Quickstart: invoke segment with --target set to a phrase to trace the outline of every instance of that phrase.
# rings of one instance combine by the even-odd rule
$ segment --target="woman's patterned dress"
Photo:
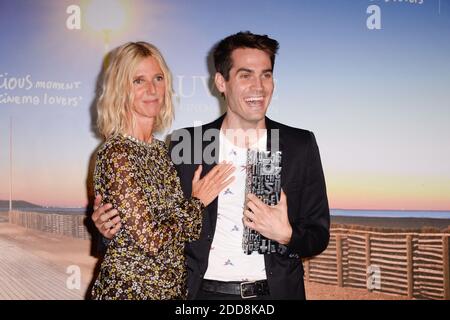
[[[122,226],[120,230],[109,244],[98,276],[92,290],[92,299],[185,299],[187,295],[186,284],[187,275],[184,254],[184,243],[195,240],[200,236],[203,205],[197,198],[186,199],[183,194],[175,168],[169,157],[168,151],[163,142],[155,139],[149,144],[128,136],[116,135],[105,142],[98,152],[94,176],[95,192],[103,196],[103,203],[111,203],[118,211],[121,218]]]

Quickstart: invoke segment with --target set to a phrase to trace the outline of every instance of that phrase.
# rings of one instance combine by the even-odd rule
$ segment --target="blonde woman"
[[[192,198],[185,199],[176,172],[164,143],[153,136],[153,132],[164,129],[170,125],[173,115],[171,77],[169,70],[159,50],[148,42],[125,43],[117,49],[105,74],[102,93],[98,102],[98,128],[106,140],[98,151],[94,179],[96,194],[103,196],[103,203],[111,203],[120,217],[121,227],[109,245],[92,290],[92,298],[97,299],[185,299],[187,294],[185,260],[183,253],[185,242],[196,240],[200,235],[203,209],[234,179],[230,175],[234,170],[233,166],[224,163],[214,167],[204,178],[200,179],[201,165],[197,170],[192,182]]]

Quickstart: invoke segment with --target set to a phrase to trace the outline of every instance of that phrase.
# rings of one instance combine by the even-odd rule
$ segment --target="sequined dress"
[[[198,239],[200,235],[203,205],[197,198],[186,199],[183,194],[177,174],[164,143],[154,138],[150,144],[138,140],[130,136],[116,135],[105,142],[98,152],[94,175],[95,193],[103,195],[103,203],[110,203],[118,210],[122,223],[120,230],[109,244],[97,278],[92,289],[92,299],[185,299],[187,295],[186,290],[186,270],[184,254],[184,243]]]

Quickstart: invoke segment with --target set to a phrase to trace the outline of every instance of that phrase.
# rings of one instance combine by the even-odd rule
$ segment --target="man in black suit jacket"
[[[205,209],[200,239],[186,244],[188,276],[188,298],[193,299],[305,299],[302,258],[317,255],[327,248],[329,237],[330,217],[325,182],[318,147],[312,132],[287,126],[271,120],[265,116],[271,99],[274,87],[273,70],[278,42],[268,37],[247,32],[241,32],[219,41],[214,51],[214,59],[216,70],[215,83],[225,100],[228,111],[218,119],[201,127],[180,129],[172,134],[170,147],[172,159],[176,165],[185,197],[191,197],[192,179],[199,164],[202,164],[202,176],[206,175],[219,160],[222,140],[220,132],[231,131],[230,137],[237,147],[247,148],[260,141],[266,141],[266,150],[282,152],[281,171],[282,192],[280,202],[275,206],[264,205],[258,198],[250,195],[246,201],[246,210],[238,209],[224,214],[242,219],[245,225],[277,243],[277,251],[263,256],[252,256],[264,264],[264,272],[256,270],[253,276],[251,266],[246,266],[248,281],[240,278],[233,273],[223,276],[210,268],[221,266],[210,253],[214,242],[215,255],[229,245],[222,236],[225,230],[218,223],[218,208],[222,193]],[[233,257],[245,263],[242,250],[238,248],[242,239],[235,238]],[[104,234],[100,223],[96,226]],[[221,228],[221,239],[216,232]],[[112,227],[113,233],[118,230]],[[261,134],[266,138],[261,140]]]
[[[239,135],[254,129],[267,131],[267,150],[282,152],[281,179],[283,193],[277,209],[261,204],[254,198],[249,200],[253,212],[246,211],[244,223],[268,238],[280,243],[278,252],[264,255],[265,270],[267,281],[262,281],[254,288],[249,284],[250,294],[272,299],[305,299],[303,268],[300,258],[314,256],[326,249],[329,239],[329,228],[330,218],[324,178],[318,149],[314,135],[308,131],[290,127],[268,119],[265,115],[273,90],[272,73],[278,42],[265,36],[255,35],[247,32],[230,36],[221,41],[215,48],[214,55],[216,69],[215,84],[224,97],[227,104],[227,113],[213,122],[200,127],[182,129],[173,133],[171,147],[171,156],[176,165],[184,192],[187,197],[191,195],[191,181],[200,159],[203,169],[202,174],[207,174],[219,159],[220,142],[218,130],[239,130]],[[199,240],[187,244],[185,252],[187,257],[189,297],[205,299],[213,298],[232,298],[234,292],[238,298],[244,288],[238,281],[219,281],[203,279],[208,267],[210,253],[216,229],[219,196],[206,209],[204,214],[202,232]],[[206,149],[213,150],[209,162],[205,153]],[[189,147],[187,158],[183,151],[182,144]],[[188,137],[189,143],[184,142],[180,137]],[[192,137],[199,139],[192,141]]]
[[[281,175],[282,187],[287,199],[287,216],[292,229],[292,234],[284,252],[264,255],[270,298],[277,299],[305,299],[305,292],[303,278],[303,267],[300,258],[313,256],[319,254],[327,247],[329,238],[329,211],[324,178],[318,148],[313,133],[303,130],[290,127],[271,120],[266,117],[265,122],[269,134],[274,129],[279,130],[279,148],[282,152],[282,168]],[[187,258],[189,298],[195,299],[202,284],[203,277],[208,266],[208,260],[217,220],[217,206],[218,198],[206,208],[204,215],[201,235],[199,240],[187,244],[185,250]],[[192,162],[176,164],[185,196],[191,196],[191,182],[197,165]],[[223,116],[213,122],[202,126],[202,132],[212,129],[219,129],[227,115]],[[203,174],[207,173],[214,165],[203,162]],[[194,137],[194,128],[188,128],[191,137]],[[202,141],[203,148],[211,143],[207,141]],[[268,150],[270,150],[270,138],[268,138]],[[172,150],[176,143],[171,143]],[[192,148],[191,155],[195,152]]]

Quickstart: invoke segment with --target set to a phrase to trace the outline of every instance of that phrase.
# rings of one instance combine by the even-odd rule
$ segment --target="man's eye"
[[[265,77],[263,78],[270,79],[272,78],[272,73],[266,73],[263,75]]]
[[[244,79],[248,79],[250,76],[250,74],[246,73],[244,73],[240,75],[240,78]]]

